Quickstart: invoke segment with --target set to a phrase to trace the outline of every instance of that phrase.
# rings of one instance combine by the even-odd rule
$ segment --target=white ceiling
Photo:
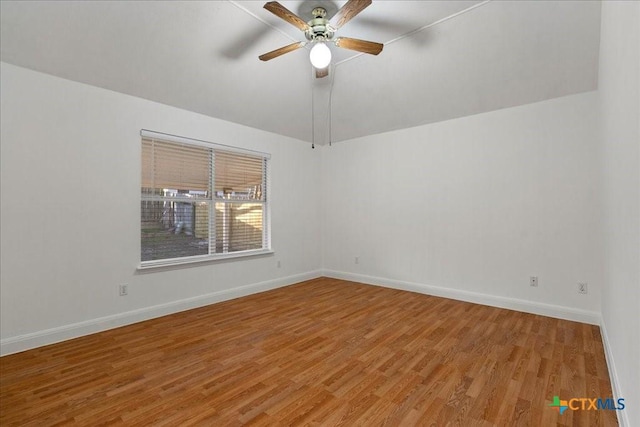
[[[258,55],[305,38],[299,30],[263,9],[263,1],[158,2],[144,1],[44,1],[1,1],[1,61],[303,140],[319,143],[334,142],[538,101],[596,89],[600,24],[600,1],[378,1],[374,3],[339,30],[338,35],[386,43],[379,56],[362,55],[332,46],[334,67],[329,78],[315,80],[305,48],[266,62],[258,61]],[[306,20],[314,6],[323,5],[331,15],[346,2],[314,0],[280,2]],[[331,122],[327,120],[331,90]],[[312,134],[312,110],[315,130]]]

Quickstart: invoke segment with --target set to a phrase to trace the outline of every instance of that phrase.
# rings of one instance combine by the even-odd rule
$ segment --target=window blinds
[[[192,257],[208,257],[236,252],[247,252],[268,249],[269,241],[267,214],[267,170],[268,154],[256,152],[179,137],[143,131],[141,159],[142,170],[141,185],[142,204],[141,227],[141,263]]]
[[[201,147],[178,143],[165,142],[160,140],[143,138],[142,143],[142,187],[153,189],[174,189],[211,192],[211,172],[212,167],[210,150]]]

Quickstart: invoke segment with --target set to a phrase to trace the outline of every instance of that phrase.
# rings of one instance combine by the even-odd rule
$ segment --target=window
[[[141,233],[141,268],[147,267],[262,253],[269,251],[269,232],[267,187],[268,154],[261,153],[142,130]]]

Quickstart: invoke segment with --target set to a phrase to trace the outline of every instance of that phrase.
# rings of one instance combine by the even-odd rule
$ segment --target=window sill
[[[168,269],[186,267],[200,265],[207,263],[213,263],[221,261],[255,257],[273,254],[275,252],[271,249],[264,249],[262,250],[248,251],[214,255],[207,255],[190,257],[187,259],[178,259],[166,260],[148,261],[142,262],[137,269],[138,272],[147,272],[156,271],[164,269]]]

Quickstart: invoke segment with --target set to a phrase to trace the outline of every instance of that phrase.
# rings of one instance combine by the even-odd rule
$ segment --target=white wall
[[[606,288],[602,301],[603,324],[611,353],[609,359],[610,371],[613,367],[618,386],[617,394],[628,402],[627,409],[619,414],[626,418],[626,425],[640,425],[640,179],[640,3],[607,1],[602,3],[602,15],[599,82],[602,124],[602,156],[604,160],[604,201],[605,271],[604,280]]]
[[[159,104],[3,64],[1,70],[1,187],[0,350],[5,353],[315,276],[322,264],[327,274],[589,321],[602,317],[617,396],[627,398],[626,420],[639,420],[640,382],[640,213],[640,66],[639,53],[640,2],[603,2],[599,91],[358,139],[315,150],[301,142]],[[139,257],[139,130],[144,128],[270,152],[272,156],[273,245],[276,255],[144,274],[135,273]],[[589,295],[577,295],[576,282],[589,282]],[[116,286],[128,282],[131,295],[119,298]],[[539,288],[528,287],[530,275],[539,276]]]
[[[596,323],[599,319],[602,274],[601,199],[598,151],[597,93],[591,92],[508,109],[357,139],[323,148],[324,267],[329,275],[398,287]],[[577,294],[577,282],[588,282],[588,295]],[[529,287],[529,276],[539,276],[539,287]]]
[[[320,183],[320,154],[306,143],[125,95],[35,72],[3,63],[1,67],[1,219],[0,332],[3,354],[158,315],[260,290],[292,283],[318,274],[320,266],[320,208],[313,191]],[[139,237],[140,133],[142,128],[272,153],[272,243],[276,255],[208,264],[181,269],[138,274],[140,243]],[[129,296],[118,296],[118,284],[129,283]],[[276,260],[282,261],[282,268],[276,268]]]

